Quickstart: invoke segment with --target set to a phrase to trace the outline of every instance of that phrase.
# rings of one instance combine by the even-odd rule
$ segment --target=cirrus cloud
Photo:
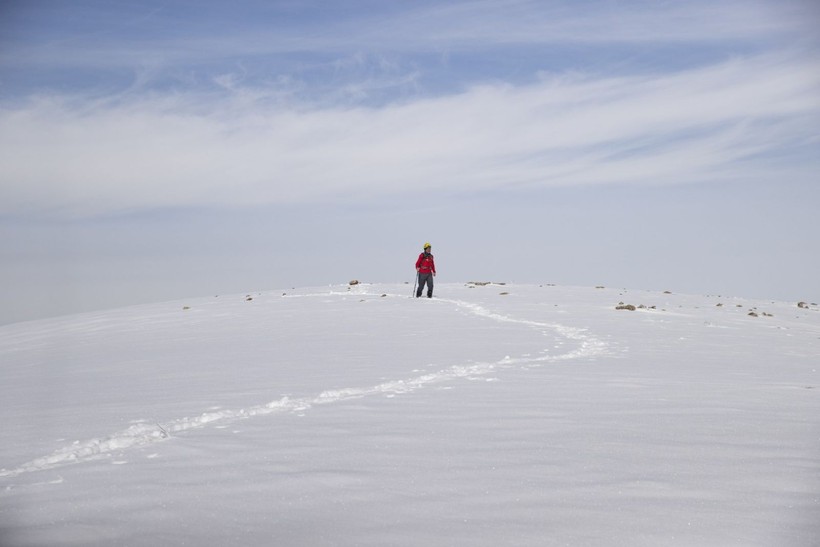
[[[811,179],[817,171],[817,129],[820,118],[820,76],[815,59],[763,54],[673,73],[617,77],[576,74],[543,75],[537,82],[516,86],[504,83],[477,85],[463,92],[374,106],[321,106],[290,100],[269,100],[278,90],[242,86],[239,78],[221,77],[224,94],[204,96],[193,93],[149,94],[97,101],[68,96],[41,95],[21,105],[0,109],[0,162],[3,166],[0,214],[32,213],[83,216],[146,208],[213,205],[232,206],[353,199],[438,188],[451,193],[508,190],[521,187],[590,184],[673,184],[786,176]],[[791,164],[781,161],[783,154],[803,154],[802,160]]]

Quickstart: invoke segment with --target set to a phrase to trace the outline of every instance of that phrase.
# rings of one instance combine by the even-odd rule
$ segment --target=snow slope
[[[0,418],[4,427],[0,454],[0,545],[818,545],[820,538],[820,311],[814,306],[626,290],[546,286],[437,284],[435,299],[411,299],[409,284],[342,286],[193,299],[0,327]],[[620,302],[648,307],[631,311],[614,310]]]

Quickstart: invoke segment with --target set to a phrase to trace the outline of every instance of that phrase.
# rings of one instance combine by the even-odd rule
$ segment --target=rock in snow
[[[817,369],[820,352],[820,314],[794,315],[794,303],[747,302],[768,310],[766,320],[750,320],[742,308],[716,306],[708,297],[642,292],[646,304],[662,303],[669,312],[645,305],[634,314],[611,314],[611,291],[592,288],[512,285],[506,298],[489,284],[437,284],[433,300],[411,298],[405,284],[340,286],[261,293],[247,306],[243,298],[195,299],[0,326],[0,424],[0,545],[705,545],[812,545],[820,535],[820,394]]]

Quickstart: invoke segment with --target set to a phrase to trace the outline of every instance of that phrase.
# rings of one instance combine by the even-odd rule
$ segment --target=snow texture
[[[203,298],[0,326],[0,411],[4,441],[0,450],[0,545],[796,545],[820,544],[820,309],[815,305],[600,288],[437,283],[435,299],[410,299],[411,285],[355,285]]]

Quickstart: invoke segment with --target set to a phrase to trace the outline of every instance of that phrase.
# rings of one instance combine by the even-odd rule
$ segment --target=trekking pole
[[[417,275],[416,273],[413,289],[413,293],[412,291],[411,297],[415,297],[416,293],[416,285],[418,281],[419,277],[419,273],[417,270]]]

